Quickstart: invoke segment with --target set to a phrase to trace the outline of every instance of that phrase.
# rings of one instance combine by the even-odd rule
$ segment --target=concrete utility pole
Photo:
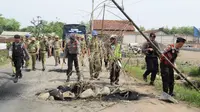
[[[105,6],[107,5],[104,4],[103,14],[102,23],[101,36],[103,35],[104,25],[105,12]]]
[[[92,7],[91,20],[91,35],[93,30],[93,25],[94,13],[94,0],[92,0]]]

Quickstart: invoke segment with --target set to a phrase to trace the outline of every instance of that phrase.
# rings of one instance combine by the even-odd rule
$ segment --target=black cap
[[[187,40],[181,37],[178,37],[176,41],[176,43],[182,42],[185,43],[186,41]]]
[[[150,37],[154,37],[155,38],[156,37],[155,33],[151,32],[153,33],[150,33]]]
[[[14,35],[15,40],[16,39],[20,39],[20,35]]]

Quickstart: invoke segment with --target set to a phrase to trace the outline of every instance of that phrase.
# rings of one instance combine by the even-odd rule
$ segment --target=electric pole
[[[105,12],[105,6],[107,5],[104,4],[103,14],[102,23],[101,36],[103,37],[104,24]]]
[[[92,0],[92,7],[91,20],[91,35],[93,30],[93,25],[94,13],[94,0]]]

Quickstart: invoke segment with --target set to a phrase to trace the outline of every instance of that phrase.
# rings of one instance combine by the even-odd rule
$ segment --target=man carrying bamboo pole
[[[177,57],[180,49],[184,44],[186,40],[184,38],[180,37],[178,39],[177,37],[176,44],[172,44],[168,46],[169,47],[165,49],[161,57],[160,62],[161,73],[163,86],[163,92],[167,93],[172,96],[174,96],[173,89],[174,91],[174,72],[173,68],[169,63],[163,56],[163,55],[167,57],[170,61],[170,62],[174,64]]]

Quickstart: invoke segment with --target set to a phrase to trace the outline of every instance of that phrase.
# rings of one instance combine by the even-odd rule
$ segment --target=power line
[[[105,10],[108,12],[112,14],[122,20],[125,20],[116,14],[108,10]]]

